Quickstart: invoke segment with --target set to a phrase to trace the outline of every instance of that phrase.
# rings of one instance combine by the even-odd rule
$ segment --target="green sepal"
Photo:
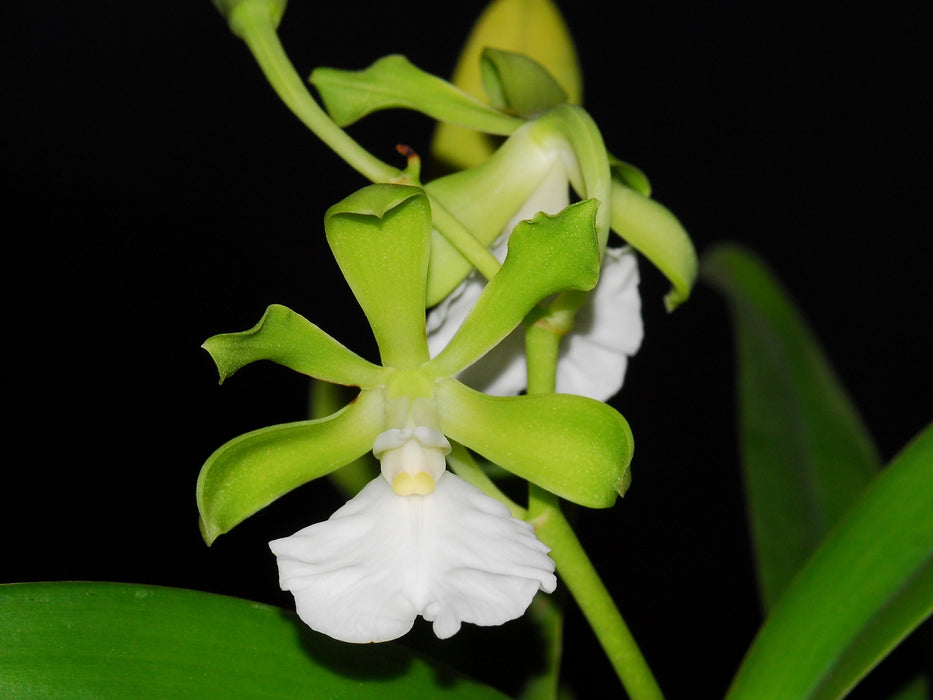
[[[345,127],[378,110],[402,108],[418,111],[440,121],[450,122],[491,134],[508,135],[522,124],[521,120],[494,109],[446,81],[418,68],[402,55],[389,55],[378,60],[362,71],[349,71],[331,68],[318,68],[311,75],[310,82],[316,87],[329,114],[338,125]]]
[[[460,54],[452,76],[453,84],[476,98],[484,98],[480,67],[481,54],[488,46],[525,55],[541,64],[555,79],[568,96],[571,104],[580,104],[582,96],[582,77],[576,50],[568,28],[558,8],[552,0],[496,0],[489,2],[475,24]],[[455,124],[441,123],[437,128],[430,150],[434,157],[452,169],[457,170],[476,166],[491,156],[497,146],[495,140],[487,135]]]
[[[365,187],[331,207],[325,214],[325,229],[328,242],[343,274],[372,327],[384,365],[401,368],[418,366],[429,358],[425,330],[425,293],[431,231],[431,211],[426,193],[420,188],[401,185],[380,184]]]
[[[504,228],[523,204],[535,191],[549,170],[557,164],[558,154],[539,148],[535,142],[535,124],[527,124],[510,136],[492,156],[479,166],[438,178],[426,184],[425,189],[468,229],[479,242],[488,248],[502,233]],[[436,229],[432,236],[431,254],[428,275],[426,305],[430,307],[438,303],[450,293],[473,269],[469,261]]]
[[[312,480],[325,475],[356,459],[372,448],[374,440],[385,428],[385,399],[381,389],[362,391],[354,402],[328,418],[277,425],[250,432],[227,442],[212,454],[201,469],[197,484],[197,502],[202,536],[207,544],[286,493]]]
[[[481,59],[481,75],[484,89],[492,105],[498,109],[529,119],[534,118],[556,106],[567,102],[567,94],[545,68],[539,63],[526,55],[487,47],[483,52]]]
[[[629,187],[645,197],[650,197],[652,193],[652,188],[649,180],[647,176],[642,170],[635,166],[616,157],[609,153],[608,156],[612,178],[619,180],[623,184]]]
[[[367,361],[348,349],[307,319],[284,306],[270,305],[259,322],[249,331],[214,335],[201,346],[209,352],[218,368],[221,383],[245,365],[258,360],[269,360],[309,376],[333,383],[366,388],[381,385],[385,369]]]
[[[611,176],[609,160],[600,131],[588,113],[580,107],[564,104],[554,108],[535,121],[535,133],[540,147],[557,152],[567,151],[574,157],[565,161],[571,184],[582,199],[594,199],[602,204],[610,202],[611,186]],[[596,218],[596,231],[600,251],[605,250],[610,226],[610,206],[600,206]]]
[[[234,34],[241,38],[245,35],[243,23],[252,21],[257,17],[268,17],[271,22],[273,28],[277,28],[280,23],[286,8],[287,0],[212,0],[213,4],[227,20]]]
[[[473,308],[447,346],[427,365],[426,370],[438,376],[453,376],[480,358],[512,331],[538,302],[554,293],[567,290],[588,291],[598,282],[600,262],[595,226],[598,204],[592,199],[571,205],[555,216],[539,213],[534,219],[517,224],[509,239],[507,256],[500,270],[485,287]]]
[[[677,218],[664,206],[633,189],[614,176],[612,181],[611,198],[611,229],[655,265],[669,280],[672,287],[664,299],[667,310],[671,311],[688,299],[697,276],[697,255],[691,239]]]
[[[472,390],[453,378],[438,383],[436,396],[441,426],[446,435],[507,470],[563,498],[587,507],[600,508],[612,506],[627,486],[634,442],[626,419],[605,403],[576,395],[560,394],[508,397],[494,397]]]

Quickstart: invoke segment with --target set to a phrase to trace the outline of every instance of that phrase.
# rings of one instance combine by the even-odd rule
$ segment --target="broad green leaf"
[[[686,231],[674,215],[662,205],[623,183],[618,177],[613,177],[611,188],[611,227],[616,233],[657,267],[670,281],[672,288],[665,297],[666,308],[669,312],[688,299],[697,274],[697,258],[695,249]]]
[[[507,256],[500,270],[486,286],[472,309],[446,347],[428,364],[427,369],[436,376],[453,376],[477,360],[519,325],[537,303],[552,294],[566,290],[587,291],[595,286],[599,273],[599,254],[594,227],[597,204],[594,200],[587,200],[570,206],[555,216],[539,214],[532,220],[518,223],[509,239]]]
[[[485,91],[489,96],[494,107],[530,120],[567,101],[567,94],[541,64],[525,55],[487,47],[483,52],[481,62],[481,75]]]
[[[325,475],[349,463],[370,450],[377,435],[385,429],[385,402],[382,389],[362,391],[353,403],[325,419],[305,421],[273,426],[241,435],[220,447],[211,455],[202,468],[197,483],[197,498],[202,536],[207,544],[286,493],[312,480]]]
[[[536,142],[536,124],[527,124],[510,136],[490,158],[478,166],[436,179],[425,185],[425,189],[468,229],[479,242],[488,248],[502,234],[505,227],[525,201],[529,199],[552,168],[559,167],[560,153],[540,148]],[[437,231],[433,231],[428,277],[427,306],[433,306],[449,294],[473,268],[465,257]]]
[[[325,214],[325,229],[328,242],[346,280],[363,310],[373,331],[384,366],[402,368],[416,367],[429,358],[425,329],[425,295],[431,231],[431,210],[424,190],[408,186],[381,184],[365,187],[331,207]]]
[[[208,339],[202,346],[210,353],[217,366],[222,382],[242,367],[257,360],[269,360],[318,379],[339,384],[368,388],[381,384],[385,370],[365,360],[348,349],[308,320],[284,306],[271,304],[255,327],[247,331],[216,335]]]
[[[830,533],[786,589],[762,627],[741,666],[727,696],[729,700],[827,699],[841,697],[903,638],[933,612],[933,424],[929,425],[876,477]]]
[[[502,135],[510,134],[522,124],[521,120],[494,109],[449,83],[416,67],[403,55],[390,55],[380,59],[362,71],[349,71],[330,68],[318,68],[312,73],[310,81],[318,90],[328,112],[338,125],[347,126],[376,111],[393,108],[404,108],[418,111],[437,120],[463,125],[487,133]]]
[[[867,431],[819,345],[785,291],[758,259],[736,247],[720,246],[704,256],[703,277],[725,295],[735,323],[740,436],[747,500],[763,606],[769,610],[801,566],[878,470],[880,463]]]
[[[91,698],[222,698],[229,700],[334,700],[342,699],[407,700],[414,697],[449,697],[463,700],[502,699],[501,693],[458,675],[452,668],[418,656],[398,644],[352,645],[334,641],[305,627],[294,614],[281,609],[241,599],[176,588],[116,583],[57,582],[0,585],[0,697],[40,700]]]
[[[632,434],[625,419],[607,404],[581,396],[564,394],[505,397],[494,397],[472,390],[453,378],[439,382],[436,393],[440,422],[445,434],[507,470],[563,498],[587,507],[600,508],[612,506],[627,484],[633,445]]]
[[[582,78],[577,54],[569,30],[553,0],[492,0],[479,17],[463,47],[452,76],[452,83],[477,99],[485,98],[480,68],[482,52],[488,47],[525,55],[542,65],[568,96],[571,104],[580,104],[582,97]],[[430,148],[433,156],[455,170],[476,166],[492,155],[497,145],[491,136],[453,124],[440,123]]]

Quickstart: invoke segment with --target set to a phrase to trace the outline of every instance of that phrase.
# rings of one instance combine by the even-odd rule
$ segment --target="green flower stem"
[[[529,483],[529,507],[526,519],[533,524],[540,539],[551,548],[550,554],[557,566],[558,573],[586,617],[631,700],[663,700],[663,695],[645,659],[620,613],[571,526],[561,510],[558,497]],[[560,338],[571,328],[573,311],[568,318],[565,309],[554,313],[554,317],[544,316],[528,327],[525,338],[529,394],[554,392]]]
[[[646,661],[619,611],[578,539],[572,527],[560,509],[557,497],[532,485],[529,494],[529,521],[533,523],[540,539],[551,548],[550,555],[555,562],[561,579],[583,612],[631,700],[663,700],[663,695]]]
[[[289,59],[282,46],[268,8],[264,3],[243,2],[236,6],[229,18],[232,30],[245,41],[268,81],[285,104],[309,129],[359,173],[373,182],[389,182],[401,176],[402,172],[376,158],[357,143],[330,118],[312,97]]]
[[[484,277],[488,280],[492,279],[501,266],[495,256],[439,201],[429,193],[429,199],[431,206],[433,223],[438,232],[454,246],[478,271]]]

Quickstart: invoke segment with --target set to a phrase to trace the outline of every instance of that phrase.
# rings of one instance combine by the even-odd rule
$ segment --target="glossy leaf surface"
[[[436,395],[442,428],[445,434],[507,470],[563,498],[588,507],[600,508],[612,506],[628,484],[629,467],[633,452],[633,435],[625,419],[607,404],[580,396],[564,394],[508,397],[494,397],[476,391],[452,379],[439,383]]]
[[[841,697],[899,641],[933,612],[933,423],[920,433],[874,480],[834,528],[781,596],[753,643],[727,695],[729,700],[827,699]]]
[[[0,585],[0,696],[7,698],[223,698],[231,700],[365,699],[392,700],[440,696],[465,700],[504,699],[499,692],[462,677],[446,666],[419,657],[395,644],[347,645],[310,631],[291,612],[249,601],[188,590],[131,584],[66,582]]]
[[[790,299],[764,265],[752,255],[734,247],[718,247],[704,257],[703,277],[725,295],[735,323],[738,396],[742,460],[763,606],[770,609],[808,557],[875,474],[881,464],[866,429],[821,348]]]

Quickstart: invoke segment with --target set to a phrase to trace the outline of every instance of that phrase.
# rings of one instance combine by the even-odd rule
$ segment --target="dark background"
[[[5,276],[8,431],[3,487],[8,505],[0,513],[4,541],[0,581],[83,579],[143,582],[213,591],[291,607],[290,597],[278,591],[274,561],[265,543],[327,516],[342,500],[324,481],[299,489],[206,549],[199,536],[193,489],[200,465],[215,447],[246,430],[305,417],[307,384],[300,376],[274,366],[252,366],[219,389],[211,360],[198,346],[210,334],[249,328],[272,301],[292,306],[360,352],[372,356],[372,340],[323,242],[322,211],[364,183],[299,124],[268,88],[249,55],[207,0],[176,3],[66,2],[15,3],[4,47]],[[783,3],[668,2],[561,5],[577,39],[586,82],[585,102],[614,153],[646,170],[658,198],[681,218],[701,252],[718,240],[740,241],[763,255],[790,289],[828,351],[886,460],[931,419],[933,342],[929,327],[930,35],[908,2],[866,8],[817,1],[801,11]],[[631,421],[638,445],[631,493],[611,511],[579,513],[580,532],[669,697],[720,697],[760,622],[748,549],[735,442],[730,324],[720,299],[704,287],[670,317],[660,303],[667,283],[646,263],[642,266],[646,341],[615,404]],[[300,73],[321,65],[360,69],[386,53],[401,52],[422,68],[447,76],[480,3],[323,3],[292,0],[280,33]],[[433,644],[421,624],[407,642],[421,644],[506,687],[525,633],[521,622],[498,629],[465,629],[453,643]],[[384,113],[353,128],[352,133],[378,156],[391,161],[399,141],[426,153],[432,124],[408,113]],[[572,605],[567,620],[566,676],[591,692],[618,687],[600,650]],[[882,697],[930,647],[915,642],[870,678],[859,697]]]

